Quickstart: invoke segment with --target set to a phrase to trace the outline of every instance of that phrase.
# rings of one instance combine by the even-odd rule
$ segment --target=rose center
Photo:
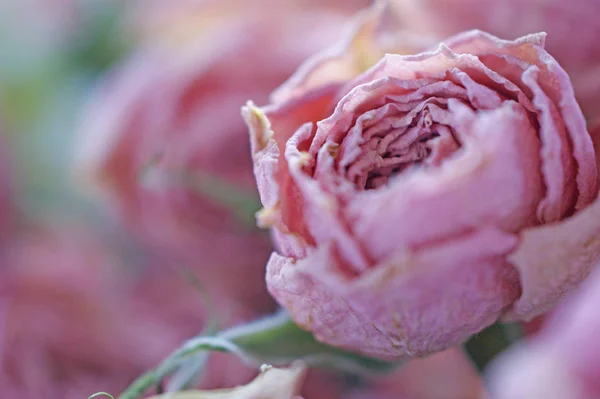
[[[416,168],[438,166],[446,158],[457,150],[460,146],[451,127],[435,121],[426,107],[407,123],[403,124],[392,121],[388,122],[389,128],[381,130],[379,122],[374,132],[367,128],[363,132],[363,141],[360,145],[360,155],[346,168],[346,177],[354,183],[360,189],[374,189],[386,185],[392,177]]]
[[[367,174],[365,184],[365,189],[373,189],[386,184],[389,179],[397,174],[401,173],[408,168],[418,167],[422,165],[422,161],[428,157],[431,153],[431,149],[427,143],[431,139],[439,137],[438,132],[433,132],[404,148],[391,148],[384,153],[380,155],[381,159],[380,163],[375,165]]]

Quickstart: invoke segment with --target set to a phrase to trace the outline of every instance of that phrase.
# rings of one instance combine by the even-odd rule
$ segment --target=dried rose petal
[[[361,43],[375,55],[382,50],[366,39],[377,20],[368,12],[361,16],[353,38],[337,49],[313,58],[273,96],[271,104],[261,109],[249,104],[243,111],[251,132],[256,177],[264,208],[258,215],[258,224],[272,227],[278,249],[266,266],[269,291],[294,319],[323,342],[384,359],[423,355],[453,346],[504,316],[526,320],[546,310],[585,277],[600,255],[599,212],[597,173],[594,148],[567,74],[544,48],[545,34],[533,34],[509,42],[480,31],[468,31],[443,41],[438,50],[410,56],[390,54],[365,71],[343,54],[361,54]]]

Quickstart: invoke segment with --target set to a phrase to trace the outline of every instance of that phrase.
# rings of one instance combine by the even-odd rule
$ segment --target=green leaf
[[[484,370],[488,363],[492,361],[496,356],[522,337],[523,333],[521,326],[517,323],[495,323],[484,330],[474,335],[464,344],[464,348],[468,355],[475,365],[480,371]]]

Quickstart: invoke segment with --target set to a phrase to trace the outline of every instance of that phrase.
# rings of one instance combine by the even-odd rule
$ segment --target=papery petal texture
[[[388,360],[431,353],[456,345],[500,318],[529,319],[545,311],[583,280],[600,256],[597,219],[598,173],[594,145],[566,72],[546,50],[544,32],[507,41],[478,30],[464,32],[441,41],[435,50],[409,55],[391,53],[357,67],[352,54],[359,54],[362,45],[373,56],[395,46],[378,35],[383,26],[390,33],[385,4],[377,5],[358,16],[349,40],[311,59],[260,108],[250,102],[242,111],[250,130],[255,175],[264,209],[258,213],[259,225],[272,227],[278,250],[267,263],[268,290],[298,323],[325,343]],[[553,248],[539,256],[541,247]]]

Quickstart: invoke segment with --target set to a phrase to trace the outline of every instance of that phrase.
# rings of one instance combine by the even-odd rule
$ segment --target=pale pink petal
[[[467,139],[464,149],[435,170],[422,169],[392,181],[389,186],[381,190],[367,191],[357,196],[347,208],[348,218],[353,221],[353,230],[376,260],[392,256],[394,251],[417,247],[441,240],[451,239],[455,236],[483,225],[497,225],[508,231],[517,231],[521,228],[535,223],[535,209],[543,191],[539,175],[538,140],[523,111],[518,105],[507,103],[498,110],[477,114],[457,102],[448,114],[449,123]],[[497,187],[504,187],[499,193]]]
[[[492,323],[519,294],[515,271],[502,258],[514,249],[517,238],[492,230],[463,235],[451,241],[399,256],[363,274],[357,279],[349,279],[339,268],[339,263],[331,250],[323,247],[299,261],[273,254],[267,267],[267,280],[270,291],[279,302],[289,310],[297,323],[313,332],[318,339],[330,344],[384,359],[393,359],[404,355],[416,356],[443,349],[449,345],[458,344],[469,335]]]
[[[596,200],[593,204],[566,220],[556,224],[535,227],[524,231],[517,251],[509,257],[510,262],[518,269],[521,277],[522,295],[515,303],[514,307],[509,314],[509,318],[529,319],[547,310],[554,304],[586,278],[592,268],[596,266],[600,258],[600,200]]]

